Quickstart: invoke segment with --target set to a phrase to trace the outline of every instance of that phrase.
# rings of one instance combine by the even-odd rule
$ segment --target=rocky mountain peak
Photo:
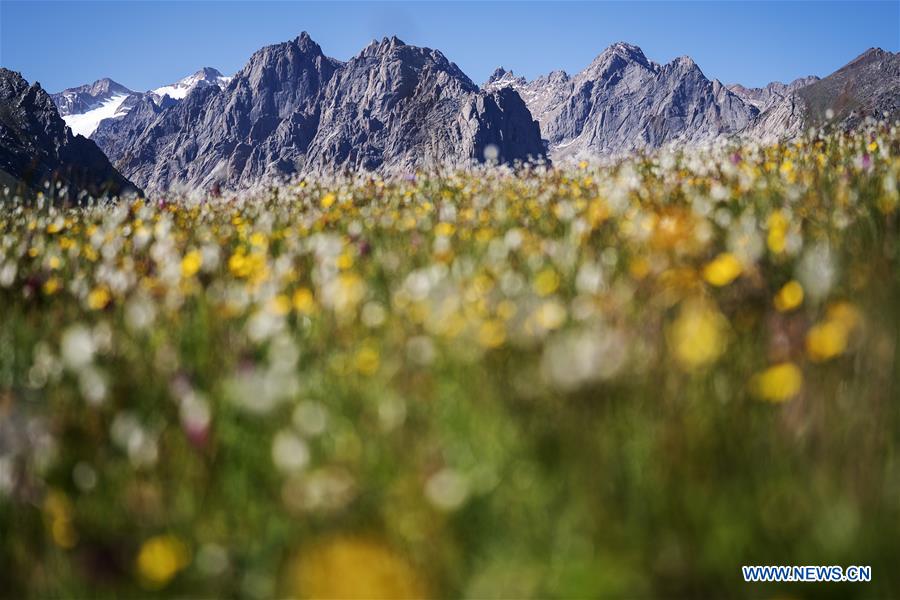
[[[298,37],[293,40],[293,44],[299,48],[302,52],[317,55],[322,55],[323,53],[321,48],[318,43],[315,42],[308,33],[304,29]]]
[[[508,75],[512,75],[512,72],[507,70],[501,66],[495,69],[489,77],[485,84],[493,83],[501,80]]]
[[[321,47],[304,31],[300,36],[290,41],[284,42],[263,47],[252,55],[246,65],[234,77],[238,79],[245,76],[271,68],[290,68],[297,69],[301,64],[316,60],[324,57]]]
[[[617,56],[625,59],[631,62],[636,62],[642,64],[648,64],[649,62],[643,52],[638,46],[624,42],[616,42],[609,46],[595,58],[595,61],[607,59],[612,56]]]
[[[896,55],[879,47],[872,47],[867,50],[843,67],[838,72],[845,70],[852,70],[866,64],[890,59]]]
[[[524,77],[518,77],[511,71],[509,71],[502,67],[497,67],[488,79],[481,87],[486,90],[493,90],[500,89],[504,87],[511,87],[515,88],[526,84],[527,83]]]
[[[388,54],[399,48],[407,47],[407,44],[395,36],[384,37],[380,40],[373,39],[357,56],[362,57],[370,57],[380,55]]]
[[[547,76],[548,81],[555,84],[560,83],[564,83],[569,81],[570,77],[566,71],[562,70],[555,70],[550,72]]]
[[[623,42],[617,42],[608,47],[596,57],[580,75],[593,79],[605,79],[629,67],[636,66],[647,70],[654,71],[655,67],[646,57],[641,49],[634,45]]]
[[[216,69],[211,67],[203,67],[193,74],[191,77],[195,79],[214,80],[218,78],[223,77],[222,73]]]
[[[683,74],[694,73],[703,76],[702,72],[694,60],[690,56],[685,55],[677,57],[663,67],[665,69]]]
[[[108,78],[102,78],[89,85],[89,90],[84,90],[93,96],[98,96],[106,94],[128,94],[133,93],[128,88]],[[81,90],[86,86],[76,89]]]
[[[477,87],[460,68],[439,51],[431,48],[408,45],[394,36],[384,39],[376,45],[371,44],[359,54],[344,64],[341,77],[347,79],[354,79],[375,69],[388,77],[379,78],[377,85],[383,86],[389,95],[403,96],[409,93],[431,74],[436,74],[439,85],[460,85],[468,91],[475,91]],[[348,77],[348,73],[356,74]]]
[[[123,99],[134,92],[109,78],[103,78],[89,84],[66,89],[50,96],[63,117],[70,115],[81,114],[96,109],[115,98]]]

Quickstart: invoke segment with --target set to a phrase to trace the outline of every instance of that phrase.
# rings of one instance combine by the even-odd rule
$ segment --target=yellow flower
[[[244,278],[253,281],[260,281],[268,277],[268,268],[266,262],[266,256],[258,251],[248,255],[242,250],[238,250],[229,259],[228,265],[231,273],[238,278]]]
[[[691,304],[682,309],[678,317],[668,329],[667,342],[679,365],[684,369],[690,371],[703,367],[717,360],[726,351],[728,327],[726,319],[715,309],[702,304]]]
[[[455,231],[455,226],[451,223],[445,222],[441,222],[434,228],[435,235],[439,236],[448,237],[452,235]]]
[[[77,542],[77,535],[72,524],[72,515],[73,509],[71,501],[62,491],[52,490],[47,495],[43,504],[44,517],[54,543],[65,550],[74,547]]]
[[[797,307],[803,302],[804,296],[804,291],[800,283],[792,279],[782,287],[776,295],[774,299],[774,305],[779,312],[787,312]]]
[[[291,301],[286,294],[278,294],[268,302],[267,309],[272,313],[278,315],[285,315],[290,311],[291,305]]]
[[[87,303],[89,308],[92,310],[100,310],[106,307],[109,303],[111,299],[111,296],[107,288],[103,286],[99,286],[92,290],[88,295]]]
[[[195,275],[199,270],[202,265],[202,256],[200,252],[196,250],[192,250],[184,256],[181,262],[181,272],[183,278],[189,278]]]
[[[767,245],[770,251],[775,254],[779,254],[783,252],[786,245],[788,222],[781,211],[776,210],[770,216],[768,220],[768,228]]]
[[[816,325],[809,330],[806,337],[806,346],[807,352],[813,361],[822,362],[835,357],[843,353],[847,346],[848,331],[844,324],[836,320],[828,320]]]
[[[246,261],[246,255],[243,250],[239,250],[232,255],[229,259],[228,264],[229,269],[232,274],[237,277],[242,277],[246,276],[246,269],[245,265]]]
[[[636,279],[640,280],[646,277],[650,272],[651,265],[648,259],[644,257],[633,257],[629,264],[629,273]]]
[[[380,364],[380,359],[378,351],[374,348],[370,346],[364,346],[356,353],[354,361],[355,367],[358,372],[364,375],[371,375],[377,372]]]
[[[756,374],[751,381],[751,390],[758,398],[772,402],[783,402],[792,398],[798,394],[802,388],[803,378],[802,373],[796,365],[790,362],[785,362],[770,367],[760,373]]]
[[[338,257],[337,261],[337,265],[340,270],[345,271],[349,269],[353,266],[353,257],[347,250]]]
[[[554,269],[547,267],[539,272],[535,278],[533,286],[536,293],[541,296],[548,296],[558,289],[560,282],[559,276]]]
[[[266,235],[261,232],[255,232],[249,237],[249,241],[252,246],[258,248],[264,248],[268,245],[268,241]]]
[[[354,537],[338,537],[312,547],[303,552],[292,562],[290,595],[309,598],[338,599],[424,598],[429,596],[420,577],[407,560],[393,551],[380,541]]]
[[[502,322],[495,320],[483,322],[478,331],[478,341],[483,347],[490,348],[495,348],[500,346],[504,343],[506,336],[505,328]]]
[[[43,290],[46,295],[53,295],[60,289],[61,285],[59,278],[55,277],[50,277],[43,285]]]
[[[705,280],[712,285],[719,287],[727,285],[736,279],[742,273],[742,266],[740,261],[731,253],[722,253],[704,267],[703,274]]]
[[[292,303],[295,310],[299,313],[309,315],[315,312],[315,301],[312,292],[306,288],[299,288],[294,293],[292,299]]]
[[[136,562],[137,569],[143,584],[149,589],[159,589],[168,584],[175,575],[189,564],[191,558],[187,547],[178,537],[171,535],[159,535],[146,540],[140,549]]]
[[[793,172],[794,168],[794,163],[789,159],[787,159],[781,164],[780,169],[781,173],[787,175]]]
[[[830,306],[826,313],[826,319],[809,330],[806,337],[806,348],[811,360],[818,362],[826,361],[841,354],[847,349],[849,336],[858,326],[861,320],[858,310],[852,304],[845,302],[838,302]]]
[[[877,150],[878,146],[877,142],[873,141],[872,142],[868,144],[867,148],[869,152],[873,152]]]
[[[320,199],[320,204],[322,208],[327,209],[331,207],[335,203],[336,199],[335,195],[332,193],[327,193]]]

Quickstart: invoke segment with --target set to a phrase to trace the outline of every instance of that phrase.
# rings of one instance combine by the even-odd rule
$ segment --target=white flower
[[[309,462],[309,450],[304,440],[294,433],[288,430],[282,430],[275,435],[272,444],[272,456],[273,462],[278,469],[285,472],[299,471],[306,467]]]

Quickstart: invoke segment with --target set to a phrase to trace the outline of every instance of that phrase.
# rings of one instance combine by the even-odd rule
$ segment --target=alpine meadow
[[[895,47],[858,49],[834,69],[760,86],[721,83],[686,55],[657,63],[632,43],[612,42],[577,73],[558,70],[529,79],[500,67],[480,86],[442,52],[386,35],[345,60],[331,57],[306,33],[261,48],[234,71],[204,67],[174,84],[126,86],[108,77],[50,94],[31,76],[43,66],[4,60],[0,75],[0,598],[114,597],[217,598],[531,598],[892,597],[900,595],[900,198],[900,55]],[[272,9],[334,16],[362,5],[282,2]],[[191,3],[104,3],[93,8],[179,12]],[[793,575],[752,580],[743,566],[784,565]],[[776,3],[702,3],[710,9],[776,11]],[[560,11],[624,10],[621,3],[560,3]],[[243,3],[203,2],[197,7],[236,12]],[[29,7],[4,0],[7,23]],[[426,2],[402,6],[433,22]],[[501,4],[527,15],[542,3]],[[461,2],[453,10],[489,10]]]

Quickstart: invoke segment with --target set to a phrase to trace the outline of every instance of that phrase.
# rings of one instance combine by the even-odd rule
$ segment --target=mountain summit
[[[179,100],[184,98],[195,88],[213,85],[219,87],[224,87],[230,82],[231,78],[222,75],[222,73],[215,69],[210,67],[204,67],[193,74],[178,81],[172,84],[157,88],[148,92],[157,102],[161,101],[163,96],[168,96],[173,99]]]

